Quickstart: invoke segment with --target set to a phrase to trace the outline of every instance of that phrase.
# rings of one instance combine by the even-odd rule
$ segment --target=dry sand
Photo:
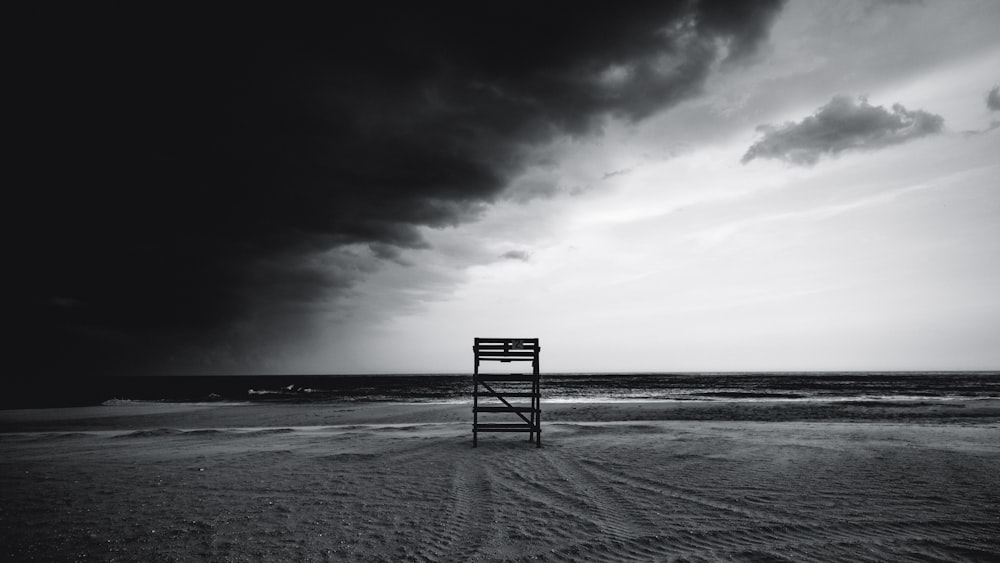
[[[544,406],[543,449],[533,448],[522,434],[481,434],[478,448],[472,449],[469,405],[128,405],[70,409],[0,411],[1,556],[20,561],[482,561],[491,560],[606,561],[997,561],[1000,555],[1000,406],[996,400],[894,404],[792,405],[733,403],[558,404]]]

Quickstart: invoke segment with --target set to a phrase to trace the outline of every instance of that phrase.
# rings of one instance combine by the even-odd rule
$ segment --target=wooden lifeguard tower
[[[540,347],[538,338],[475,338],[474,344],[473,447],[477,447],[477,436],[479,432],[529,432],[529,441],[534,441],[537,447],[541,447],[540,408]],[[531,362],[531,372],[506,374],[480,373],[480,362]],[[480,422],[481,413],[514,414],[521,420],[511,421],[509,416],[504,422]],[[507,398],[530,399],[529,403],[512,404]]]

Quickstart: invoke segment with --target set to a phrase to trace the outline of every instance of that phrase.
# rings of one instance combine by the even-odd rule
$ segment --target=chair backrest
[[[530,361],[537,365],[540,349],[538,338],[476,338],[473,348],[477,364],[480,360],[505,362],[518,361]]]

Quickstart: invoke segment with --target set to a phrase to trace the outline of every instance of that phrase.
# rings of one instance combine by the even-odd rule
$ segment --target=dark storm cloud
[[[986,97],[986,103],[988,108],[992,111],[1000,111],[1000,86],[994,86],[988,93]]]
[[[872,106],[863,98],[856,102],[847,96],[835,96],[830,102],[798,123],[791,122],[778,126],[766,125],[757,128],[763,136],[749,148],[741,160],[745,164],[757,158],[779,159],[796,165],[814,165],[822,155],[834,155],[849,150],[872,150],[901,143],[927,135],[940,132],[943,125],[943,117],[920,110],[911,111],[896,103],[888,110],[881,106]]]
[[[221,333],[251,308],[280,309],[282,304],[329,298],[360,280],[382,260],[399,260],[399,249],[426,247],[420,227],[441,228],[475,220],[532,161],[531,147],[561,136],[591,133],[604,115],[636,121],[697,93],[717,60],[738,61],[754,53],[780,6],[778,2],[677,1],[587,4],[555,2],[361,4],[331,15],[323,40],[264,42],[216,30],[208,37],[148,16],[119,27],[82,22],[44,49],[32,83],[39,107],[32,141],[47,153],[25,204],[30,214],[24,300],[36,340],[95,357],[93,365],[107,366],[102,350],[129,346],[137,358],[175,340]]]

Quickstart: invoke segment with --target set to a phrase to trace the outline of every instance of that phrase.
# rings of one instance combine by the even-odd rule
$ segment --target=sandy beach
[[[521,434],[484,434],[472,449],[470,406],[450,404],[225,405],[133,404],[79,408],[0,411],[0,535],[3,557],[17,561],[467,561],[523,560],[578,561],[996,561],[1000,554],[1000,402],[992,400],[880,404],[664,403],[572,403],[543,405],[543,448],[533,448]]]

